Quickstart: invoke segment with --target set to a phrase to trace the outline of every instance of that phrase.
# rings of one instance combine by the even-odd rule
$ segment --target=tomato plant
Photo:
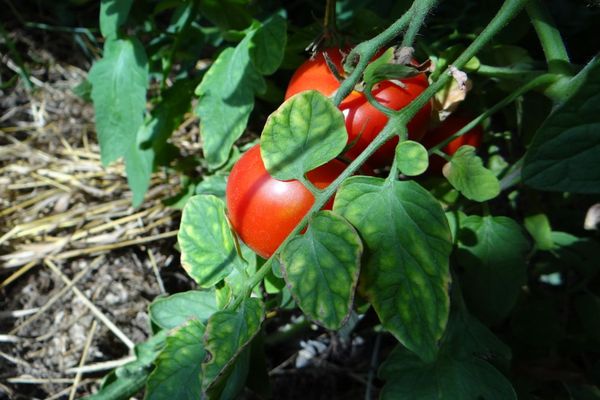
[[[314,202],[314,196],[298,180],[283,181],[275,179],[269,175],[262,160],[259,145],[255,145],[240,158],[232,169],[227,185],[226,194],[226,201],[229,218],[236,232],[243,241],[263,258],[269,258],[308,211]],[[323,188],[329,185],[345,168],[345,164],[340,161],[334,160],[308,173],[307,178],[318,188]],[[331,201],[324,207],[330,209],[332,205]]]
[[[424,140],[424,144],[427,148],[431,148],[452,136],[470,122],[471,120],[461,115],[452,114],[429,132]],[[456,138],[443,147],[442,151],[451,157],[462,145],[469,145],[477,148],[481,145],[483,136],[483,130],[480,124],[476,126],[459,137]],[[445,162],[443,158],[438,155],[434,154],[430,157],[429,164],[429,172],[440,173]]]
[[[366,100],[366,95],[354,89],[339,105],[345,117],[346,126],[348,133],[348,143],[352,147],[344,154],[348,159],[354,159],[361,153],[383,128],[389,119]],[[325,53],[340,73],[342,68],[343,51],[337,48],[329,48],[303,63],[295,72],[290,81],[285,95],[286,99],[304,90],[317,90],[330,97],[341,85],[327,64]],[[400,110],[408,104],[428,87],[428,83],[426,75],[422,73],[412,77],[402,79],[398,82],[384,81],[379,83],[373,91],[374,98],[383,105],[394,110]],[[422,138],[426,131],[432,107],[427,103],[413,118],[408,125],[409,139],[418,140]],[[391,163],[398,139],[394,138],[380,147],[370,159],[369,163],[375,167],[380,167]]]

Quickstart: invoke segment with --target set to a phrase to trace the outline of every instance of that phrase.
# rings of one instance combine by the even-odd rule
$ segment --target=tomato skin
[[[471,119],[458,115],[452,114],[429,133],[428,134],[424,144],[426,148],[430,148],[440,143],[457,132],[470,122]],[[443,152],[451,156],[463,145],[470,145],[476,148],[481,145],[483,136],[483,130],[480,124],[476,126],[461,136],[453,140],[442,149]],[[434,154],[430,157],[428,170],[431,172],[440,173],[446,161],[440,156]]]
[[[244,154],[233,167],[227,183],[226,192],[226,201],[229,218],[234,229],[243,242],[263,258],[269,258],[309,210],[315,201],[313,196],[298,180],[284,181],[277,180],[270,176],[266,170],[260,154],[260,148],[258,144]],[[328,163],[308,173],[307,177],[317,188],[325,188],[342,173],[347,165],[337,160],[333,160]],[[332,209],[333,198],[323,208]]]
[[[344,115],[348,134],[348,143],[356,142],[345,154],[345,158],[355,159],[381,131],[387,122],[388,118],[369,103],[364,94],[354,91],[338,106]],[[292,77],[285,95],[285,99],[305,90],[316,90],[327,96],[331,96],[339,87],[339,83],[326,64],[323,52],[319,52],[314,58],[307,61],[299,67]],[[414,77],[402,79],[403,87],[388,81],[380,82],[372,92],[376,100],[387,107],[396,110],[403,108],[428,87],[428,80],[424,73]],[[420,140],[426,132],[431,112],[431,105],[429,101],[413,118],[408,124],[409,138],[413,140]],[[368,162],[374,167],[380,167],[391,163],[395,153],[395,149],[398,139],[394,137],[377,150]],[[339,49],[327,49],[326,52],[339,71],[342,71],[342,60],[343,56]]]

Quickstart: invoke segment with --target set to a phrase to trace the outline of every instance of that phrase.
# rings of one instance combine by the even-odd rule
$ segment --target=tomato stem
[[[527,83],[516,90],[475,118],[469,123],[452,135],[429,149],[428,152],[430,155],[435,153],[441,155],[439,151],[455,139],[463,135],[482,122],[482,121],[512,102],[522,94],[538,87],[548,85],[555,82],[558,78],[558,76],[553,74],[544,74]]]
[[[436,6],[437,0],[416,0],[410,10],[411,14],[411,19],[403,39],[401,46],[405,48],[408,47],[412,47],[416,37],[424,22],[425,18],[431,9]]]
[[[570,60],[560,33],[551,14],[543,2],[539,0],[530,0],[526,6],[526,10],[533,25],[543,50],[548,66],[548,72],[564,74],[568,76],[572,75]]]

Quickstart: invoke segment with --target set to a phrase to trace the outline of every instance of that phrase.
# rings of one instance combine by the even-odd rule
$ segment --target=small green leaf
[[[218,311],[216,303],[215,294],[213,291],[203,291],[193,290],[191,291],[177,293],[167,297],[159,297],[152,302],[149,307],[149,314],[152,321],[162,329],[172,329],[178,327],[188,320],[195,319],[205,324],[211,315]]]
[[[442,172],[455,189],[459,190],[468,199],[480,202],[486,201],[494,198],[498,196],[500,192],[500,185],[498,180],[494,174],[483,166],[483,162],[475,153],[475,149],[473,146],[465,145],[459,148],[450,161],[444,167]]]
[[[285,279],[297,303],[304,313],[316,322],[328,329],[339,329],[349,317],[360,270],[360,260],[362,253],[362,243],[355,229],[343,218],[329,211],[323,211],[316,214],[312,219],[305,234],[297,236],[286,245],[281,257]]]
[[[378,68],[379,68],[392,62],[394,55],[394,48],[388,48],[381,56],[377,58],[367,65],[363,74],[363,80],[368,84],[372,83],[373,84],[377,83],[376,76]]]
[[[526,254],[529,249],[529,242],[525,236],[522,228],[512,219],[505,217],[479,216],[473,215],[459,220],[460,225],[458,237],[459,245],[457,261],[464,269],[461,281],[466,303],[471,311],[485,322],[492,324],[497,323],[506,317],[515,304],[526,278]]]
[[[195,111],[200,118],[200,131],[203,141],[203,150],[206,160],[211,168],[215,169],[223,165],[227,160],[230,154],[232,146],[245,130],[250,113],[254,107],[254,94],[266,89],[265,81],[252,64],[249,55],[249,47],[251,43],[251,36],[250,32],[235,48],[228,48],[221,52],[203,78],[196,90],[196,94],[201,98]]]
[[[600,157],[600,58],[595,58],[576,76],[565,86],[571,90],[575,89],[568,99],[551,113],[536,133],[525,157],[522,175],[525,184],[540,190],[573,192],[578,193],[600,193],[600,169],[597,164]]]
[[[263,75],[268,75],[272,74],[278,69],[282,62],[287,39],[286,20],[279,15],[275,15],[268,20],[252,35],[251,42],[249,49],[252,62],[257,71]]]
[[[411,176],[419,175],[427,170],[429,161],[427,149],[418,142],[407,140],[407,141],[400,142],[396,148],[396,153],[397,167],[404,175]]]
[[[109,40],[104,45],[104,57],[92,66],[88,78],[92,85],[92,91],[91,96],[94,103],[96,127],[100,144],[101,158],[103,165],[107,165],[121,157],[125,156],[136,144],[138,130],[143,122],[143,118],[146,107],[146,91],[148,83],[148,63],[142,44],[134,38]]]
[[[389,357],[382,365],[379,372],[380,377],[387,381],[381,393],[382,400],[407,398],[441,400],[509,400],[517,398],[509,381],[489,363],[480,358],[500,357],[506,359],[510,358],[510,350],[502,343],[483,325],[462,310],[454,310],[438,358],[428,363],[421,360],[400,346],[393,350]]]
[[[351,177],[343,183],[335,198],[334,210],[347,219],[359,232],[365,244],[366,262],[363,266],[361,285],[383,324],[401,343],[425,360],[434,359],[437,352],[437,342],[443,334],[449,311],[448,287],[450,279],[449,268],[449,257],[453,246],[447,220],[439,203],[424,189],[413,181],[387,182],[379,178]]]
[[[170,335],[166,340],[166,345],[156,360],[156,367],[148,378],[146,389],[145,400],[179,399],[184,400],[198,400],[201,395],[201,366],[206,354],[202,340],[205,330],[201,322],[191,319],[187,324]]]
[[[238,255],[235,245],[235,241],[226,218],[224,202],[213,195],[197,195],[189,199],[184,207],[180,229],[178,233],[178,240],[181,250],[181,263],[186,272],[197,282],[200,287],[207,288],[211,287],[231,273],[234,268],[245,269],[245,264]]]
[[[133,0],[101,0],[100,7],[100,27],[101,33],[104,38],[115,38],[118,34],[118,28],[125,23],[130,11]]]
[[[288,99],[285,103],[269,116],[261,136],[261,153],[266,168],[273,177],[280,180],[300,179],[308,172],[324,164],[339,155],[346,145],[347,135],[343,114],[327,97],[316,91],[312,90],[300,93]]]
[[[539,213],[527,216],[524,220],[524,225],[528,232],[534,239],[538,249],[547,251],[554,248],[554,242],[552,238],[552,229],[548,218],[545,214]]]
[[[209,319],[204,337],[205,347],[209,354],[209,360],[202,364],[203,377],[202,388],[205,393],[220,382],[227,374],[229,367],[233,365],[239,355],[259,331],[264,317],[264,309],[262,304],[258,299],[248,298],[241,305],[237,311],[226,310],[217,312]]]

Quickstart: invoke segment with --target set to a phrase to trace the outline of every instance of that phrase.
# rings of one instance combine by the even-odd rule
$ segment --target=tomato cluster
[[[243,155],[233,168],[227,184],[226,199],[230,221],[241,240],[262,257],[267,258],[271,256],[313,205],[314,197],[298,180],[280,181],[270,176],[263,163],[258,144]],[[357,157],[379,133],[387,123],[388,118],[369,103],[364,94],[355,90],[343,100],[339,107],[345,118],[349,148],[343,156],[351,160]],[[300,66],[293,76],[285,94],[286,99],[300,92],[313,89],[331,97],[339,88],[340,84],[328,66],[323,51]],[[423,73],[399,82],[383,81],[372,91],[376,100],[391,109],[398,110],[406,106],[428,86],[427,78]],[[346,166],[343,162],[334,160],[306,174],[307,178],[318,188],[325,188],[341,174]],[[408,124],[409,139],[420,140],[425,135],[430,118],[431,107],[428,102]],[[375,168],[390,164],[393,159],[397,142],[397,137],[384,144],[369,160],[365,170],[370,171]],[[463,120],[451,117],[430,134],[430,138],[424,143],[430,147],[450,136],[464,125]],[[457,139],[443,149],[449,154],[453,154],[461,144],[478,145],[481,138],[480,127]],[[338,70],[342,71],[342,50],[329,48],[326,53]],[[331,200],[324,208],[331,208]],[[433,163],[439,162],[432,158]]]
[[[364,94],[355,90],[346,97],[339,106],[344,115],[348,137],[348,143],[352,147],[343,155],[350,160],[355,159],[374,139],[387,123],[388,119],[382,112],[378,110],[369,102]],[[325,53],[339,71],[343,71],[342,66],[343,52],[339,49],[327,49],[301,65],[292,77],[285,95],[286,99],[300,92],[311,89],[316,90],[327,96],[331,96],[339,88],[340,84],[326,62]],[[374,98],[383,105],[394,110],[401,110],[428,87],[428,81],[426,75],[422,73],[412,77],[403,79],[399,82],[384,81],[379,83],[373,91]],[[431,112],[431,106],[428,102],[414,117],[407,126],[410,140],[420,140],[426,132]],[[378,149],[368,162],[372,167],[381,167],[390,164],[394,156],[398,140],[396,136]]]

